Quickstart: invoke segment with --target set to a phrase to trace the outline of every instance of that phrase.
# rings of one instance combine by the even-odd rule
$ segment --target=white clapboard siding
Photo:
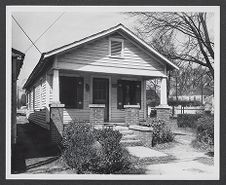
[[[75,69],[84,67],[91,66],[109,67],[115,70],[115,68],[122,68],[125,70],[129,69],[140,70],[159,71],[163,71],[163,66],[158,62],[145,53],[144,51],[140,49],[128,40],[124,39],[124,58],[117,58],[109,57],[109,37],[104,38],[77,49],[72,49],[71,51],[59,56],[58,60],[59,62],[59,67],[62,68],[65,66],[73,64],[76,65]]]
[[[31,96],[30,101],[29,113],[28,118],[29,121],[43,127],[44,128],[49,129],[49,124],[47,120],[48,120],[47,118],[49,113],[48,109],[46,106],[46,82],[47,82],[44,74],[42,77],[38,79],[34,85],[34,86],[31,87],[31,91],[30,96]]]
[[[41,94],[41,107],[42,109],[45,108],[46,104],[46,100],[47,102],[46,97],[46,82],[47,84],[46,80],[46,76],[44,76],[42,81]]]
[[[32,87],[31,92],[31,105],[30,110],[33,110],[33,105],[34,107],[33,103],[34,99],[33,101],[34,95],[33,97],[34,93],[34,89]]]
[[[72,121],[72,120],[76,120],[89,121],[89,109],[85,107],[85,109],[72,109],[64,108],[63,114],[64,118],[63,117],[64,123],[65,124],[66,124]]]
[[[40,87],[37,83],[36,86],[34,87],[35,95],[34,99],[35,97],[34,102],[35,103],[34,108],[35,110],[39,110],[40,108],[39,103],[40,105]]]
[[[44,128],[49,129],[50,127],[49,123],[46,122],[46,117],[48,113],[48,110],[46,109],[42,109],[42,110],[30,112],[29,117],[28,115],[28,120],[31,122],[36,124]]]

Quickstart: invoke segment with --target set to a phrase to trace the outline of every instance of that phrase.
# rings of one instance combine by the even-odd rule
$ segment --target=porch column
[[[54,103],[58,103],[60,102],[59,95],[59,89],[60,91],[59,86],[59,70],[57,69],[53,69],[53,101]]]
[[[160,105],[156,107],[157,114],[157,118],[161,120],[165,121],[166,124],[170,124],[170,114],[171,116],[170,108],[172,107],[168,106],[167,99],[167,78],[165,77],[164,76],[161,80],[161,86],[160,101]]]
[[[161,79],[161,90],[160,101],[160,105],[168,105],[167,100],[167,78],[165,77]]]

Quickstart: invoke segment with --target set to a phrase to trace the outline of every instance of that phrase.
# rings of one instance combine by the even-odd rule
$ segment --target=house
[[[120,24],[80,40],[42,54],[40,60],[30,75],[24,86],[28,99],[28,107],[30,111],[29,120],[51,131],[53,138],[56,131],[62,133],[63,127],[72,120],[86,120],[93,124],[116,123],[137,124],[137,122],[146,120],[146,80],[157,78],[161,78],[161,87],[160,106],[161,112],[168,109],[167,102],[167,88],[166,84],[167,74],[169,70],[178,69],[178,67],[153,49],[123,25]],[[160,116],[165,114],[159,113]]]
[[[24,171],[25,167],[25,162],[23,158],[18,157],[18,153],[21,153],[21,149],[18,149],[21,147],[18,145],[17,138],[17,124],[16,111],[17,105],[16,101],[17,87],[17,79],[19,75],[21,68],[23,64],[23,59],[24,61],[25,54],[13,48],[12,47],[11,55],[12,69],[11,90],[11,135],[11,171],[12,173]]]
[[[12,143],[15,144],[16,142],[16,132],[17,134],[16,127],[16,107],[17,107],[16,103],[17,83],[17,79],[19,75],[21,68],[23,64],[23,59],[24,61],[25,54],[13,48],[12,49],[12,83],[12,87],[11,85],[12,90],[12,94],[11,96],[12,100],[12,104],[11,113],[12,111],[11,118],[12,127],[11,131]]]

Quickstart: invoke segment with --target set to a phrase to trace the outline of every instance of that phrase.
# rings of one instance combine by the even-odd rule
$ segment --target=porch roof
[[[148,52],[152,55],[158,58],[159,60],[167,65],[169,69],[176,69],[178,70],[179,68],[165,57],[156,51],[144,41],[139,38],[132,32],[122,24],[119,24],[115,26],[103,31],[97,33],[74,42],[52,50],[48,52],[42,53],[42,55],[38,63],[33,70],[23,87],[25,89],[29,87],[34,79],[38,77],[44,68],[43,66],[45,66],[47,61],[46,59],[52,57],[57,54],[59,54],[68,50],[96,40],[103,37],[113,33],[117,31],[121,32],[131,39],[142,47]],[[150,76],[163,77],[164,75],[160,72],[156,71],[156,72],[145,70],[142,71],[141,74],[134,73],[135,71],[131,69],[126,72],[124,71],[125,74],[137,75],[144,76]],[[117,72],[114,72],[112,69],[110,73],[114,73],[119,74],[121,69],[117,68]],[[97,71],[98,72],[109,73],[104,69]],[[93,72],[96,69],[92,69]],[[89,71],[91,70],[86,70]]]

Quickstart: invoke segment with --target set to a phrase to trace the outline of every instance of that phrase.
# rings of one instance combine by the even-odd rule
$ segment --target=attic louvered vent
[[[110,39],[110,56],[113,57],[123,57],[123,40],[119,39]]]

